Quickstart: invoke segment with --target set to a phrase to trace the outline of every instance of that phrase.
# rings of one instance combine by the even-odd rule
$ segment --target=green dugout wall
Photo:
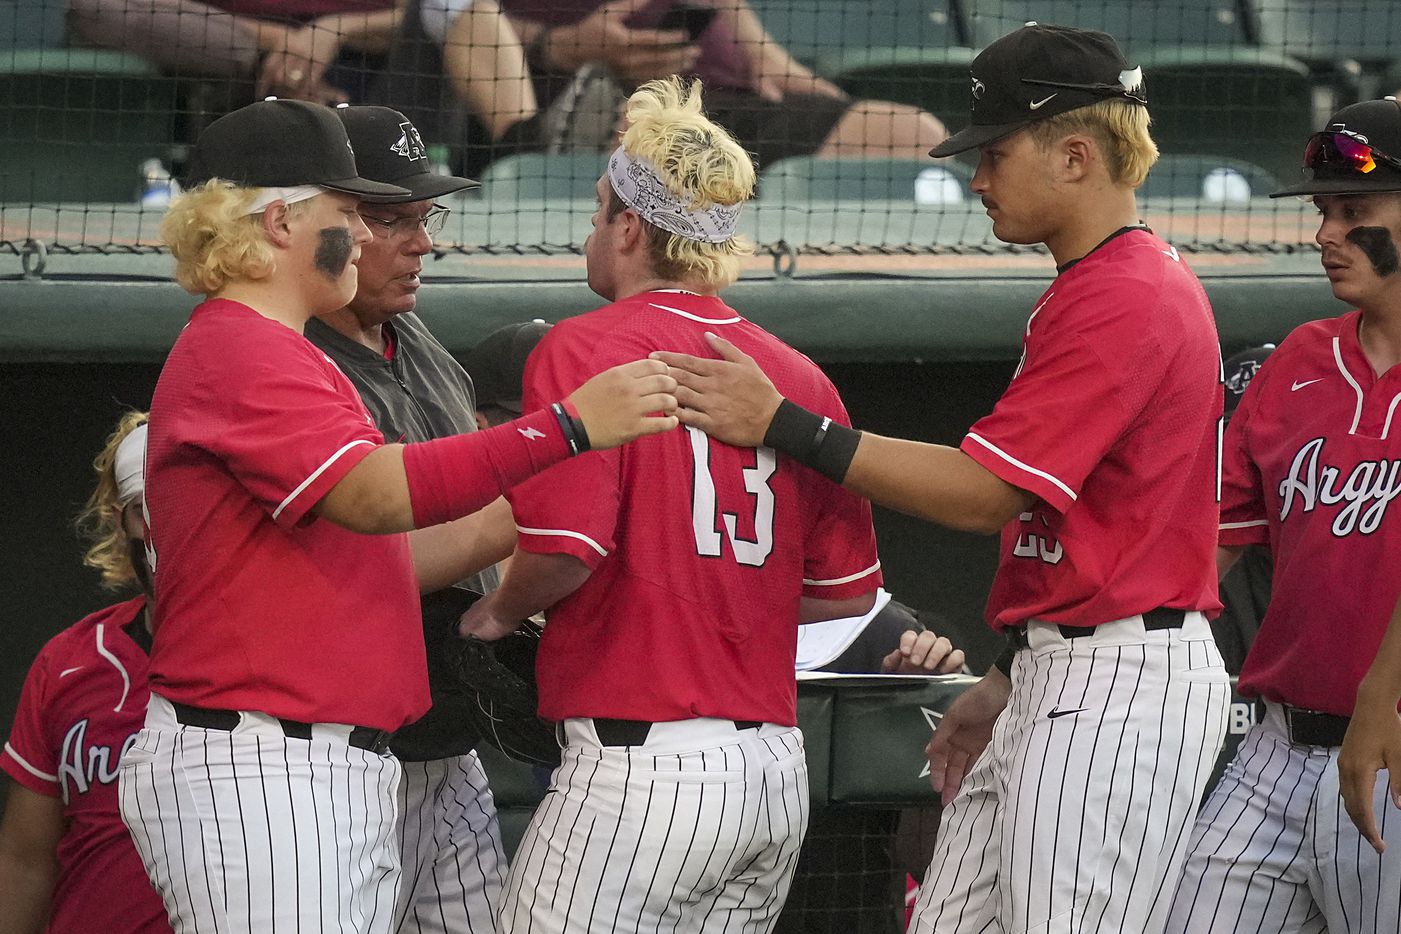
[[[0,721],[8,731],[24,672],[45,639],[110,599],[96,588],[96,574],[82,568],[71,521],[90,488],[90,461],[122,408],[148,406],[162,358],[194,304],[164,276],[65,271],[107,266],[106,259],[59,257],[42,278],[0,277],[0,391],[8,404],[0,464],[6,507],[0,561],[5,607],[0,636]],[[989,410],[1012,374],[1027,313],[1048,283],[1051,270],[969,275],[938,275],[938,259],[930,259],[931,274],[915,277],[833,275],[747,278],[726,294],[731,304],[821,362],[842,391],[857,426],[884,433],[955,444],[975,418]],[[989,663],[995,648],[979,616],[996,561],[994,539],[949,532],[879,509],[875,518],[889,590],[906,603],[941,614],[977,669]],[[1201,270],[1227,353],[1258,341],[1277,341],[1303,320],[1339,313],[1313,256],[1271,258]],[[498,324],[537,316],[555,319],[596,307],[598,300],[577,280],[522,281],[509,273],[469,279],[427,279],[420,302],[421,314],[449,348],[458,353]]]

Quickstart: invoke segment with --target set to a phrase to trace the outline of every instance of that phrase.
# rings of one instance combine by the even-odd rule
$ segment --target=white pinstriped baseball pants
[[[1226,733],[1230,685],[1205,617],[1192,612],[1181,629],[1145,632],[1140,616],[1102,624],[1093,635],[1066,640],[1056,627],[1033,622],[1028,628],[1029,648],[1016,653],[1009,704],[996,723],[991,742],[965,778],[955,800],[943,811],[935,853],[917,902],[911,931],[1064,934],[1156,934],[1163,929],[1187,844],[1190,823]]]
[[[166,700],[153,693],[145,724],[120,765],[120,809],[151,880],[162,897],[175,934],[268,934],[272,932],[389,934],[399,871],[395,820],[400,767],[396,759],[352,747],[344,740],[350,728],[315,724],[311,741],[287,738],[275,718],[247,712],[233,731],[182,726]]]
[[[398,790],[399,850],[402,873],[396,906],[394,930],[400,934],[489,934],[495,930],[506,863],[494,801],[476,753],[446,759],[401,762],[403,777]]]
[[[1328,932],[1332,934],[1401,933],[1401,817],[1388,799],[1385,772],[1379,774],[1373,802],[1378,825],[1388,845],[1386,854],[1379,857],[1353,826],[1341,802],[1337,764],[1338,749],[1290,744],[1282,707],[1267,702],[1265,720],[1251,728],[1198,816],[1168,927],[1171,932],[1251,932]]]
[[[565,722],[566,746],[546,797],[536,811],[513,862],[505,890],[500,928],[503,934],[696,934],[727,931],[770,932],[786,898],[808,817],[809,789],[801,733],[795,728],[769,725],[738,731],[731,721],[699,719],[654,725],[644,746],[601,747],[590,719]]]

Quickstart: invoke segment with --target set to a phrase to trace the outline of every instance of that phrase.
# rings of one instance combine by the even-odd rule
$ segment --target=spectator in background
[[[786,157],[809,155],[845,157],[892,157],[925,151],[948,136],[940,120],[912,106],[882,101],[853,100],[832,83],[814,75],[771,37],[744,0],[705,5],[715,11],[709,20],[690,19],[699,30],[693,35],[684,28],[668,28],[668,14],[678,10],[685,25],[688,6],[669,0],[500,0],[500,6],[523,42],[541,101],[552,101],[561,94],[574,98],[567,109],[578,120],[593,120],[597,147],[609,145],[625,88],[672,73],[692,75],[704,81],[709,115],[736,135],[743,146],[756,154],[760,168]],[[451,74],[458,66],[449,46],[458,32],[457,23],[479,0],[423,0],[423,25],[429,36],[444,45],[445,65]],[[581,149],[590,136],[576,131],[572,137]]]
[[[117,766],[144,720],[147,701],[147,660],[151,637],[151,579],[142,542],[142,509],[146,414],[133,411],[124,416],[93,463],[98,483],[78,521],[91,544],[84,562],[100,571],[104,589],[139,592],[134,596],[92,614],[55,636],[44,646],[26,678],[12,731],[0,755],[0,766],[10,777],[3,822],[0,826],[0,888],[4,905],[0,929],[17,934],[82,934],[99,930],[113,934],[171,934],[160,897],[150,884],[118,810]]]
[[[1237,677],[1270,601],[1273,559],[1269,548],[1253,544],[1246,548],[1237,562],[1220,582],[1220,598],[1224,607],[1222,612],[1212,623],[1213,633],[1227,671]],[[1244,350],[1226,360],[1223,366],[1224,382],[1224,422],[1228,423],[1255,374],[1274,349],[1274,343]]]
[[[395,0],[74,0],[69,0],[68,28],[79,44],[134,53],[176,75],[230,79],[252,83],[251,91],[244,100],[229,99],[230,107],[267,94],[328,104],[365,99],[367,88],[398,26],[400,13]]]

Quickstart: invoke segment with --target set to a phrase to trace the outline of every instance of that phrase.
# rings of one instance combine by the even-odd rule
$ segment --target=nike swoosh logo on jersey
[[[71,673],[82,670],[85,666],[80,665],[66,669],[61,672],[59,676],[61,678]]]
[[[1291,392],[1296,391],[1307,386],[1320,381],[1325,378],[1317,378],[1312,380],[1302,381],[1295,381],[1291,386]]]
[[[1029,106],[1031,110],[1037,110],[1058,95],[1058,91],[1040,101],[1030,102]]]
[[[1047,719],[1055,719],[1061,717],[1079,713],[1087,710],[1090,708],[1078,708],[1062,710],[1058,708],[1053,708],[1047,715]]]

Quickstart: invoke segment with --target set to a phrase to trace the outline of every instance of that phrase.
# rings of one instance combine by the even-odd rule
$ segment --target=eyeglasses
[[[447,207],[435,204],[423,217],[409,215],[391,219],[377,217],[361,212],[361,218],[376,236],[383,238],[406,238],[414,236],[420,227],[431,237],[439,233],[445,225],[446,219],[451,210]]]
[[[1315,175],[1341,170],[1358,174],[1370,174],[1380,164],[1401,172],[1401,161],[1385,153],[1347,132],[1325,131],[1316,134],[1309,139],[1304,152],[1304,167],[1314,171]]]

